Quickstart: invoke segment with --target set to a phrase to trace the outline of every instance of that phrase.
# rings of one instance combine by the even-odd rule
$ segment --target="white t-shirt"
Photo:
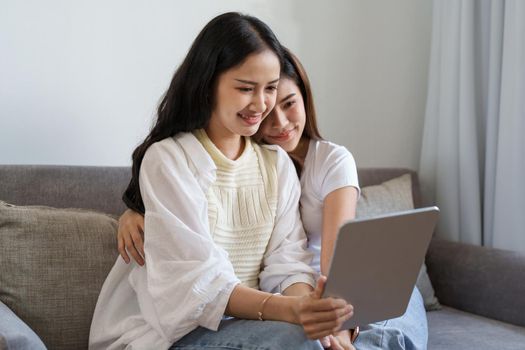
[[[359,187],[356,164],[352,155],[345,147],[323,140],[311,140],[304,164],[300,179],[302,193],[300,200],[302,222],[308,238],[308,248],[314,255],[311,265],[319,274],[320,270],[321,238],[322,233],[323,213],[323,203],[326,196],[335,190],[349,186],[355,187],[360,191]]]

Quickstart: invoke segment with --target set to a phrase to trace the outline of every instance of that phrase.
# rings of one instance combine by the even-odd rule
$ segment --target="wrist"
[[[297,324],[299,323],[298,319],[299,319],[297,310],[300,297],[292,296],[276,295],[268,299],[264,307],[264,311],[263,316],[264,320],[274,320]]]

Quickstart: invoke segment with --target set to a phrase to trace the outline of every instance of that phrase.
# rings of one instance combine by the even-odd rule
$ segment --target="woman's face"
[[[303,98],[299,88],[294,81],[286,77],[282,77],[279,83],[277,95],[277,104],[262,124],[258,134],[266,143],[278,145],[288,152],[292,152],[297,146],[301,138],[305,125],[306,119],[306,115]]]
[[[224,137],[251,136],[257,131],[262,121],[275,106],[280,70],[280,63],[278,58],[270,49],[248,56],[242,64],[226,71],[218,77],[213,108],[210,123],[207,129],[216,136]]]

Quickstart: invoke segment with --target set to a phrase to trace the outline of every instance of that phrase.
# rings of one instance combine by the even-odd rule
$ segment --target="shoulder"
[[[215,180],[216,166],[211,158],[204,148],[192,133],[180,133],[175,136],[166,138],[151,145],[147,150],[141,164],[138,178],[149,179],[148,181],[161,184],[167,181],[173,181],[184,185],[185,186],[198,184],[204,192]]]
[[[317,195],[323,197],[335,186],[344,186],[349,185],[358,187],[357,167],[353,156],[346,147],[334,143],[329,141],[321,140],[311,142],[309,153],[313,151],[307,164],[305,164],[305,178],[309,177],[312,187],[317,188]]]
[[[349,150],[345,147],[326,140],[315,140],[311,142],[306,161],[305,167],[308,167],[310,172],[317,174],[321,171],[326,171],[336,165],[343,163],[349,166],[355,167],[355,161],[353,156]]]
[[[180,133],[173,137],[168,137],[152,144],[146,151],[143,158],[141,168],[155,169],[178,168],[178,169],[187,167],[190,158],[186,154],[195,154],[195,151],[191,152],[185,144],[185,140],[189,138],[196,138],[190,133]]]
[[[156,142],[149,146],[145,153],[143,160],[143,164],[147,164],[151,162],[169,162],[174,160],[182,154],[182,150],[180,146],[176,143],[172,137],[169,137],[157,142]]]
[[[353,157],[351,153],[345,146],[339,145],[330,141],[324,140],[317,140],[313,142],[314,151],[317,158],[323,159],[330,158],[351,157],[353,160]]]
[[[158,167],[174,167],[178,168],[183,167],[187,167],[190,162],[192,163],[196,162],[204,168],[209,168],[210,161],[207,153],[193,134],[184,132],[186,133],[180,133],[172,137],[168,137],[152,144],[146,151],[142,163],[144,165],[151,165],[155,164]]]

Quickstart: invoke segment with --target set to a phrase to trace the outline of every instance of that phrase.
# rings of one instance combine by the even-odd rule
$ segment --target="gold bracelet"
[[[273,293],[275,294],[271,294],[268,296],[262,301],[260,311],[258,313],[258,320],[263,321],[264,321],[263,316],[264,307],[266,303],[269,299],[275,295],[280,295],[280,293]]]

